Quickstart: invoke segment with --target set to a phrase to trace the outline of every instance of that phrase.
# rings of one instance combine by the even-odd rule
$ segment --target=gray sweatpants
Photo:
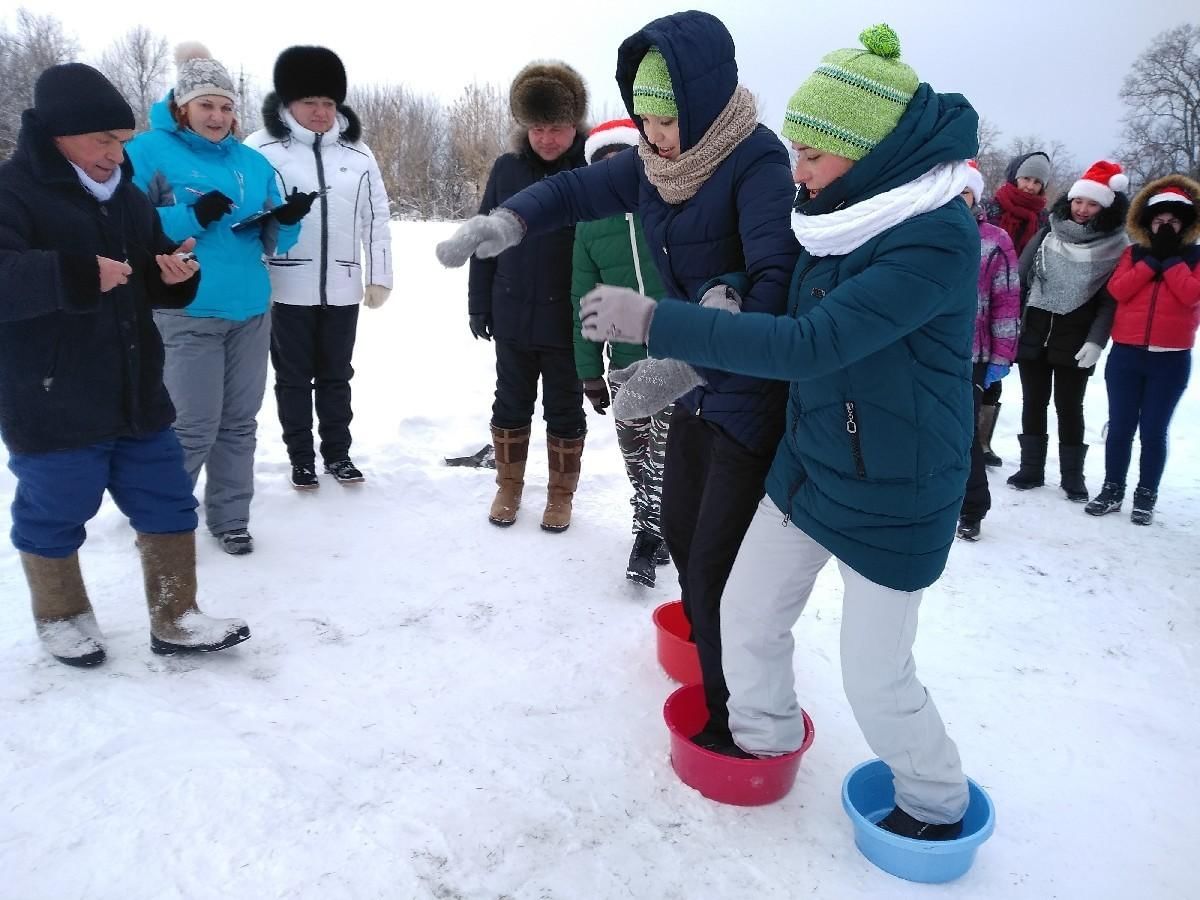
[[[203,501],[207,528],[213,535],[247,527],[252,497],[257,424],[256,417],[264,399],[270,344],[270,312],[242,321],[155,312],[155,317],[166,351],[164,381],[178,414],[174,426],[184,450],[185,466],[195,487],[202,467],[207,474]]]
[[[921,592],[902,592],[875,584],[838,560],[844,588],[840,654],[844,690],[869,746],[893,771],[897,805],[923,822],[941,824],[959,821],[968,805],[967,789],[957,748],[948,735],[931,697],[916,676],[912,650],[916,634]],[[722,601],[723,666],[730,693],[729,720],[736,743],[748,752],[770,755],[793,751],[803,743],[804,726],[794,687],[792,631],[808,600],[817,576],[832,554],[792,523],[782,526],[784,515],[768,496],[761,501],[735,561]]]

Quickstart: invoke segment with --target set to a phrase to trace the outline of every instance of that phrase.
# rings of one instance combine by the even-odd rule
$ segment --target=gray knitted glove
[[[599,285],[584,296],[580,304],[581,334],[585,339],[596,342],[614,341],[624,343],[644,345],[648,339],[651,319],[656,305],[655,301],[629,288],[607,285]]]
[[[523,240],[525,229],[523,223],[515,214],[502,207],[494,210],[488,215],[476,215],[457,229],[451,237],[436,246],[437,259],[446,267],[451,268],[461,267],[474,255],[481,259],[492,258]]]

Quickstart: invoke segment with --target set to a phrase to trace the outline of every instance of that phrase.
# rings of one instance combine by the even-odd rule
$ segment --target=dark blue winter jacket
[[[730,154],[692,198],[678,205],[667,204],[647,179],[636,149],[626,150],[602,162],[550,178],[509,199],[503,205],[519,215],[532,234],[583,220],[594,220],[629,211],[638,211],[667,295],[698,302],[700,286],[724,272],[747,271],[753,284],[744,299],[744,310],[778,315],[785,311],[788,282],[799,251],[789,220],[795,192],[787,151],[775,134],[761,125]],[[729,102],[738,84],[733,40],[720,21],[707,13],[685,12],[656,20],[621,44],[616,77],[631,117],[633,76],[649,47],[656,46],[666,58],[678,106],[682,153],[694,146]],[[782,433],[786,385],[705,367],[700,371],[708,383],[683,398],[683,406],[720,426],[732,437],[749,448],[772,453]]]
[[[122,165],[122,181],[112,198],[103,204],[88,192],[31,110],[24,113],[16,154],[0,168],[0,435],[12,453],[35,453],[78,448],[114,438],[152,434],[172,424],[175,414],[162,380],[163,348],[150,308],[184,308],[195,296],[199,275],[177,286],[163,285],[154,254],[171,252],[177,245],[164,235],[158,216],[145,195],[134,185],[129,160]],[[127,261],[133,271],[128,283],[101,294],[97,256]]]
[[[971,357],[980,249],[977,227],[966,206],[956,197],[945,205],[886,230],[844,256],[816,257],[802,252],[791,284],[788,317],[728,313],[668,300],[660,303],[651,322],[650,353],[764,377],[790,379],[787,430],[767,479],[768,496],[795,524],[867,579],[896,590],[915,591],[934,582],[944,568],[964,494],[973,431]],[[810,216],[846,207],[918,178],[938,164],[973,157],[977,146],[977,115],[963,97],[938,94],[923,83],[896,128],[873,151],[801,209]]]

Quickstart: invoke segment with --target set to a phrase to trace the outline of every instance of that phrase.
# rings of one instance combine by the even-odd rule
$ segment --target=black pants
[[[296,465],[313,465],[315,460],[312,431],[314,398],[319,427],[321,457],[326,464],[348,458],[351,444],[350,425],[352,418],[350,381],[353,375],[351,361],[355,342],[359,308],[357,304],[345,306],[303,306],[274,303],[272,310],[271,356],[276,375],[275,392],[283,437],[291,462]]]
[[[1018,363],[1023,395],[1022,416],[1022,432],[1027,435],[1047,435],[1047,414],[1052,392],[1057,415],[1059,444],[1077,446],[1083,444],[1084,432],[1083,401],[1089,378],[1089,372],[1074,366],[1053,366],[1043,357],[1033,361],[1022,361]]]
[[[722,594],[742,541],[764,492],[764,481],[773,459],[773,453],[756,453],[729,437],[720,427],[676,407],[668,435],[662,500],[663,534],[679,574],[684,612],[690,621],[699,656],[710,720],[709,729],[728,729],[728,690],[722,669],[720,607]]]
[[[573,351],[569,349],[530,349],[510,342],[495,340],[497,382],[492,414],[492,426],[505,429],[522,428],[531,423],[536,402],[539,376],[542,380],[544,417],[548,432],[559,438],[577,438],[586,434],[586,421],[583,406],[582,386],[576,372]]]
[[[961,513],[963,517],[982,520],[990,509],[991,498],[982,448],[979,442],[978,427],[980,410],[985,394],[982,384],[987,368],[987,363],[975,363],[973,371],[973,386],[975,431],[971,446],[971,466]]]

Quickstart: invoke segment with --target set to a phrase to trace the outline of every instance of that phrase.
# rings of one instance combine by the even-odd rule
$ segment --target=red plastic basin
[[[657,658],[659,663],[669,677],[682,684],[697,684],[703,681],[695,643],[688,639],[691,627],[684,615],[682,601],[672,601],[659,606],[654,611],[652,617],[656,630]]]
[[[802,757],[812,744],[814,737],[813,723],[807,713],[802,710],[805,729],[805,738],[800,749],[784,755],[765,759],[747,760],[736,759],[704,749],[691,742],[690,738],[700,731],[709,718],[702,685],[694,684],[678,688],[666,701],[663,712],[670,736],[672,766],[682,781],[708,798],[723,803],[742,806],[765,805],[782,799],[792,789]]]

